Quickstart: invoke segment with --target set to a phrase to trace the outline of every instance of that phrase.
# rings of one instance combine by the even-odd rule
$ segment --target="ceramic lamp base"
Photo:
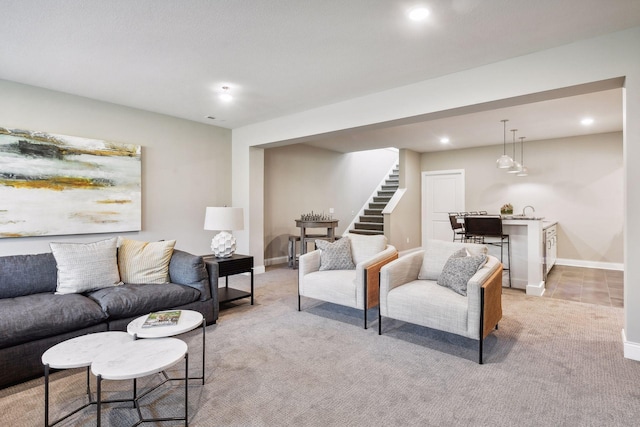
[[[230,233],[226,231],[222,231],[212,239],[211,247],[213,254],[218,258],[226,258],[230,257],[235,253],[236,247],[236,240],[234,236]]]

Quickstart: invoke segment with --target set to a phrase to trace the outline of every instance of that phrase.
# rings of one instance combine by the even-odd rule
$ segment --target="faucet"
[[[535,208],[533,206],[529,205],[528,205],[524,207],[522,212],[522,216],[526,216],[526,210],[527,208],[531,208],[532,209],[532,213],[535,213]]]

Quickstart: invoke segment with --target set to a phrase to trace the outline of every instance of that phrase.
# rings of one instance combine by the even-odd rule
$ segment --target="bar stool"
[[[453,241],[459,240],[461,242],[465,241],[466,236],[464,224],[458,221],[459,213],[449,212],[449,218],[453,233]]]
[[[468,239],[476,243],[482,243],[496,246],[500,246],[500,259],[503,264],[503,270],[508,271],[509,286],[511,289],[511,256],[510,239],[508,234],[504,234],[502,228],[502,218],[498,215],[479,215],[477,216],[465,216],[465,230]],[[504,268],[503,254],[505,245],[507,246],[508,264],[508,268]],[[485,238],[490,238],[501,239],[498,241],[486,241]]]

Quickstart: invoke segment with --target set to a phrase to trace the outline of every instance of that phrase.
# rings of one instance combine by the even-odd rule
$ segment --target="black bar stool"
[[[453,233],[453,241],[459,240],[461,242],[465,241],[466,235],[464,227],[464,223],[458,222],[458,218],[461,214],[452,212],[448,214]]]
[[[511,289],[511,256],[510,239],[508,234],[504,234],[502,228],[502,218],[497,215],[480,215],[476,216],[465,216],[465,231],[468,239],[476,243],[482,243],[501,247],[501,256],[500,260],[503,264],[503,270],[508,271],[509,286]],[[504,268],[503,254],[505,245],[507,246],[508,260],[508,267]],[[498,241],[486,241],[485,238],[490,238],[501,239]]]

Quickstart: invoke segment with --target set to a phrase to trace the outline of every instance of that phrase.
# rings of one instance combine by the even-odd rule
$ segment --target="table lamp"
[[[207,207],[206,212],[204,226],[204,230],[219,230],[220,232],[212,239],[211,248],[214,255],[218,258],[227,258],[232,256],[236,249],[236,240],[230,231],[235,230],[243,230],[244,221],[242,208],[228,207]]]

